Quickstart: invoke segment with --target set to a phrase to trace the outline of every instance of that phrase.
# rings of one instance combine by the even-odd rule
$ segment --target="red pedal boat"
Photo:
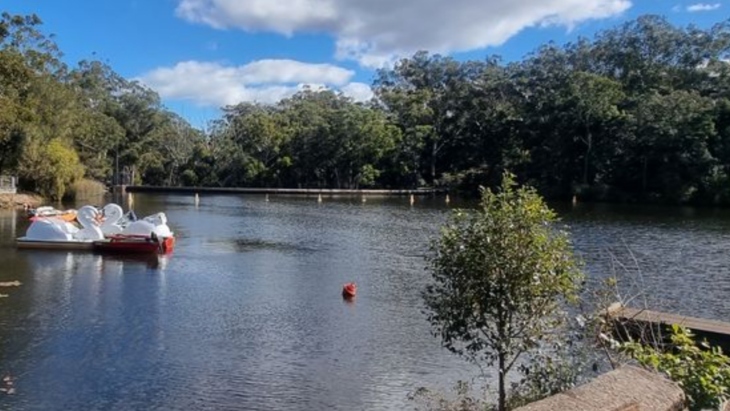
[[[104,240],[94,241],[94,248],[99,251],[114,253],[157,253],[164,254],[172,252],[175,242],[174,237],[163,237],[135,235],[114,235],[108,237]]]

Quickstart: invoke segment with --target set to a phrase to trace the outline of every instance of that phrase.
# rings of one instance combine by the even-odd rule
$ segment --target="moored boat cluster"
[[[110,202],[100,209],[89,204],[76,210],[58,210],[52,207],[42,207],[29,211],[31,223],[24,236],[17,239],[15,244],[20,248],[49,249],[84,250],[94,250],[106,252],[133,253],[169,253],[174,249],[175,238],[167,223],[167,216],[161,212],[140,219],[131,211],[125,214],[121,206]]]

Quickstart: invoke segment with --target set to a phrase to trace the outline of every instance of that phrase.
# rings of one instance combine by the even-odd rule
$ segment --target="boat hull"
[[[26,249],[62,250],[93,250],[95,246],[93,242],[89,241],[84,241],[38,240],[19,238],[16,241],[17,248]]]
[[[171,253],[174,248],[175,241],[174,237],[161,238],[158,243],[147,237],[136,236],[122,237],[118,236],[104,240],[90,241],[38,240],[23,238],[16,239],[16,247],[20,249],[63,250],[93,250],[108,253],[133,254],[164,254]]]
[[[100,252],[115,253],[168,253],[173,251],[175,241],[173,237],[169,237],[161,238],[156,241],[150,237],[144,236],[130,236],[119,235],[115,236],[111,236],[105,240],[97,241],[94,242],[94,248]]]

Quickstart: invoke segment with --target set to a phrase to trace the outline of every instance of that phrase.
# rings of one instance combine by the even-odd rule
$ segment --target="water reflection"
[[[0,213],[0,280],[23,282],[2,304],[0,320],[0,365],[17,376],[18,395],[0,399],[7,408],[18,410],[45,409],[125,410],[254,409],[300,410],[321,409],[409,409],[407,394],[421,386],[449,391],[456,380],[477,376],[479,370],[441,348],[423,314],[421,292],[429,280],[423,257],[447,214],[443,199],[419,198],[412,208],[406,198],[343,201],[271,196],[201,196],[196,207],[193,195],[135,195],[131,205],[139,216],[164,210],[178,239],[174,255],[144,257],[14,249],[15,232],[23,232],[25,219]],[[607,276],[607,261],[632,257],[622,250],[625,245],[642,266],[647,285],[693,313],[722,319],[730,315],[730,304],[724,296],[730,288],[730,216],[726,213],[579,206],[560,211],[575,240],[578,253],[586,259],[591,281]],[[341,298],[342,283],[357,282],[358,298],[349,302]]]
[[[158,376],[161,383],[168,380],[158,375],[160,348],[162,344],[160,307],[168,296],[166,269],[171,256],[104,255],[80,252],[29,250],[17,250],[12,254],[19,267],[26,267],[28,275],[21,277],[23,284],[3,308],[7,316],[4,321],[0,338],[3,356],[3,368],[16,376],[16,394],[1,400],[12,409],[117,409],[124,396],[116,393],[132,390],[142,395],[150,389],[138,379],[137,375]],[[133,399],[129,409],[146,409],[143,399]],[[174,372],[167,371],[165,376],[174,377]]]
[[[12,239],[17,238],[17,225],[20,213],[23,213],[15,209],[10,210],[0,210],[0,233],[9,233]],[[2,242],[0,239],[0,243]]]
[[[97,255],[102,258],[103,261],[109,264],[119,263],[123,264],[126,263],[130,265],[143,265],[149,269],[164,271],[173,257],[173,254],[135,254],[131,253],[127,254],[120,254],[99,252]]]
[[[125,263],[132,266],[144,266],[149,269],[164,270],[167,266],[171,255],[149,254],[129,254],[97,253],[48,250],[33,250],[19,249],[18,254],[26,259],[35,272],[40,275],[56,275],[60,272],[66,274],[81,271],[89,274],[100,275],[107,273],[119,273],[123,271]]]

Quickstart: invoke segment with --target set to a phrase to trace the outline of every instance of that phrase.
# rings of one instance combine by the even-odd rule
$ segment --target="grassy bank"
[[[98,181],[84,178],[75,183],[68,188],[66,197],[70,199],[92,197],[105,194],[107,190],[106,186],[102,183]]]

